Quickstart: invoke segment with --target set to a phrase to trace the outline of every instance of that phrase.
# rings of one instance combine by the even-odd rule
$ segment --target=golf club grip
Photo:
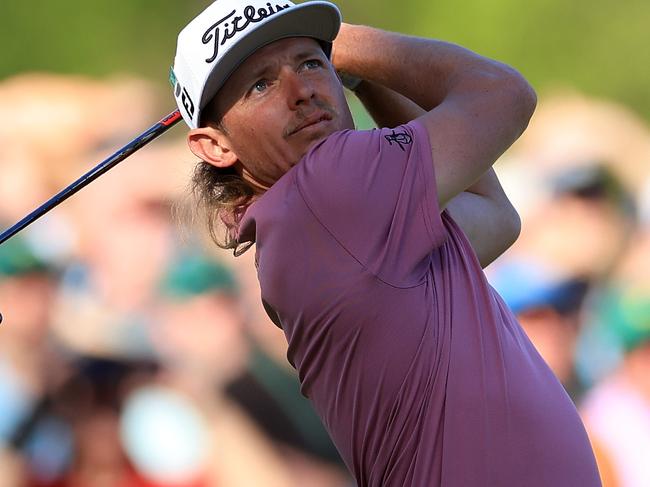
[[[0,234],[0,245],[74,194],[141,148],[164,133],[181,120],[180,112],[176,110],[141,134],[67,187],[48,200],[42,205]]]

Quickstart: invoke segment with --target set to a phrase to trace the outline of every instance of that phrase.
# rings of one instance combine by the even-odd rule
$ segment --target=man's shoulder
[[[353,130],[349,129],[333,133],[315,146],[305,155],[304,159],[316,156],[321,156],[330,157],[336,154],[336,150],[344,150],[353,152],[357,149],[367,150],[369,144],[379,149],[383,147],[390,148],[395,148],[404,152],[414,143],[415,139],[425,130],[419,121],[415,120],[408,123],[397,127],[385,128],[379,127],[361,130]]]
[[[415,121],[408,124],[393,128],[376,128],[365,130],[347,130],[335,132],[314,146],[301,160],[295,169],[298,186],[302,190],[308,187],[314,186],[318,188],[325,186],[329,188],[344,186],[353,181],[357,183],[359,179],[366,179],[369,175],[369,165],[377,165],[378,161],[408,159],[413,154],[412,149],[417,143],[420,134]]]

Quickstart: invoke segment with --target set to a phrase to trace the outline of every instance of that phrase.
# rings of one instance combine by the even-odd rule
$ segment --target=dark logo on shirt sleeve
[[[413,140],[412,136],[408,134],[408,133],[404,131],[400,132],[393,130],[391,134],[385,136],[386,140],[388,141],[391,146],[395,144],[399,146],[402,151],[406,151],[404,146],[412,144]]]
[[[285,9],[290,8],[290,4],[281,5],[277,4],[274,6],[269,2],[266,8],[261,8],[257,9],[251,5],[244,7],[242,15],[236,15],[237,11],[235,10],[209,27],[203,35],[202,40],[203,44],[213,43],[213,52],[211,56],[205,60],[208,64],[213,62],[218,56],[220,46],[222,46],[229,40],[236,36],[236,34],[245,30],[252,24],[258,23],[271,16]]]

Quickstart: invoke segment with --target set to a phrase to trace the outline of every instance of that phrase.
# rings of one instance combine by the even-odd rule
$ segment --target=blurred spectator
[[[274,487],[292,487],[290,473],[268,439],[248,419],[240,410],[222,395],[224,384],[239,374],[247,359],[248,345],[244,335],[244,323],[239,304],[239,288],[233,276],[225,266],[196,248],[186,249],[171,260],[164,272],[159,288],[160,299],[156,324],[153,328],[153,341],[164,368],[158,384],[165,389],[140,391],[135,394],[146,394],[152,411],[169,410],[171,403],[184,403],[186,412],[169,419],[160,431],[171,433],[182,418],[197,415],[188,409],[187,400],[198,406],[204,424],[204,437],[183,443],[194,455],[195,469],[203,468],[209,485],[238,486],[268,485]],[[153,462],[164,463],[162,459],[172,455],[169,444],[166,448],[152,435],[140,435],[138,461],[151,478],[164,469],[152,467]],[[203,443],[204,451],[196,452],[196,440]]]
[[[548,181],[548,198],[531,210],[524,221],[522,237],[508,254],[491,269],[491,280],[514,311],[534,344],[576,401],[587,395],[583,410],[605,487],[650,485],[646,459],[650,446],[646,441],[650,436],[650,395],[640,402],[640,392],[649,387],[644,383],[650,375],[649,363],[642,367],[641,351],[632,352],[630,346],[637,349],[640,335],[623,332],[624,316],[632,311],[621,312],[622,303],[630,304],[630,299],[621,299],[621,292],[626,295],[632,282],[646,282],[639,275],[650,275],[650,247],[640,245],[635,229],[638,224],[634,194],[620,182],[608,165],[593,161],[561,169],[556,167]],[[625,357],[616,372],[603,383],[598,382],[604,372],[611,369],[621,355]],[[635,311],[637,319],[650,317],[650,310],[637,302]],[[631,379],[631,363],[635,363],[636,379]],[[591,319],[594,312],[599,316],[599,323]],[[595,390],[584,392],[596,382]]]
[[[612,465],[614,479],[605,485],[619,485],[623,487],[638,487],[650,485],[650,469],[648,465],[648,454],[650,450],[650,232],[638,236],[630,252],[622,261],[609,287],[595,307],[595,324],[604,335],[620,347],[622,351],[622,360],[613,372],[589,392],[582,406],[582,413],[596,449],[599,463]]]
[[[169,209],[170,205],[168,188],[160,180],[160,173],[156,172],[154,163],[164,164],[164,159],[169,153],[153,151],[155,155],[129,161],[135,165],[116,168],[70,203],[71,215],[75,216],[76,253],[67,266],[61,280],[54,325],[56,334],[72,351],[98,356],[119,356],[132,357],[149,356],[153,353],[148,333],[152,320],[152,308],[157,286],[166,265],[174,252],[175,242]]]
[[[580,276],[598,281],[606,278],[614,265],[625,251],[636,222],[635,208],[631,194],[605,165],[595,161],[558,172],[549,182],[549,198],[532,211],[524,221],[520,238],[508,254],[518,254],[533,255],[539,260],[570,275]]]
[[[636,195],[650,174],[650,128],[647,122],[630,108],[606,100],[598,99],[578,93],[566,91],[546,94],[540,102],[529,127],[509,154],[526,163],[526,171],[534,176],[532,182],[537,184],[567,170],[568,167],[592,166],[595,161],[602,161],[606,167],[630,191]],[[530,189],[527,184],[524,189]]]
[[[107,82],[79,76],[75,77],[32,72],[0,81],[0,119],[8,123],[0,123],[0,170],[3,176],[0,180],[0,191],[3,197],[0,219],[15,221],[36,207],[36,203],[43,201],[78,177],[91,167],[93,151],[98,150],[105,155],[117,142],[121,145],[148,126],[154,117],[154,89],[146,81],[129,78],[116,78]],[[66,211],[61,207],[57,213]]]
[[[34,431],[25,430],[26,435],[34,435],[37,441],[32,454],[34,459],[30,474],[30,487],[160,487],[155,484],[149,484],[134,467],[126,455],[120,438],[119,417],[124,397],[129,389],[155,372],[155,366],[151,364],[85,357],[78,359],[72,364],[74,372],[60,386],[41,398],[39,406],[34,412],[29,424]],[[44,477],[42,468],[51,463],[53,459],[58,459],[58,470]],[[39,431],[39,424],[57,423],[58,428],[50,431],[48,436]]]
[[[47,262],[39,257],[22,237],[18,236],[0,246],[0,308],[5,320],[0,330],[0,450],[10,456],[9,448],[29,454],[28,440],[35,440],[34,436],[28,438],[24,431],[39,403],[41,397],[62,380],[66,373],[62,357],[50,339],[49,330],[53,298],[56,284],[56,272]],[[61,438],[61,447],[65,446],[65,439]],[[22,469],[13,468],[16,475]],[[0,484],[4,473],[3,469],[0,473]]]
[[[206,256],[198,249],[184,252],[171,261],[165,272],[160,285],[161,301],[158,309],[157,322],[153,331],[156,345],[163,360],[169,370],[211,390],[219,387],[238,374],[245,362],[249,350],[244,336],[243,320],[238,303],[238,290],[233,274],[222,264]]]
[[[531,212],[524,221],[521,239],[488,271],[492,282],[516,315],[535,346],[571,395],[575,401],[590,383],[590,376],[575,356],[581,348],[584,318],[583,303],[597,293],[599,286],[606,282],[613,268],[628,247],[631,233],[636,223],[636,212],[632,195],[603,163],[593,161],[557,171],[547,183],[548,198]]]

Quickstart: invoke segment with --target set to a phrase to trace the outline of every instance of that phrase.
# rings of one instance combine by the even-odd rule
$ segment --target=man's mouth
[[[303,130],[312,127],[316,126],[324,122],[331,121],[333,117],[330,113],[324,112],[319,112],[307,117],[303,120],[296,126],[292,128],[288,131],[288,136],[294,135]]]

